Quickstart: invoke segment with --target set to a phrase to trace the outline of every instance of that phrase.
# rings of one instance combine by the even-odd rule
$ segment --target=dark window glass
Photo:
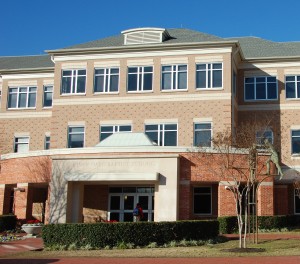
[[[194,213],[197,214],[210,214],[212,213],[211,206],[212,206],[211,199],[211,189],[206,187],[200,187],[198,188],[194,188]]]
[[[120,196],[111,196],[110,199],[110,210],[119,210],[120,208]]]

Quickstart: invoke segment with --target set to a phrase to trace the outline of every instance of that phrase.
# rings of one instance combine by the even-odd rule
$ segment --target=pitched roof
[[[48,55],[40,55],[36,56],[24,56],[4,57],[0,57],[0,72],[4,70],[25,69],[31,69],[50,68],[54,68],[54,64],[51,59],[52,58]]]
[[[188,29],[167,29],[168,33],[172,37],[167,40],[161,43],[156,43],[151,45],[179,44],[180,43],[203,42],[224,41],[224,39],[216,36]],[[124,46],[124,36],[121,34],[115,36],[109,37],[80,44],[72,46],[66,47],[63,49],[83,49],[94,48],[115,47],[119,47]]]

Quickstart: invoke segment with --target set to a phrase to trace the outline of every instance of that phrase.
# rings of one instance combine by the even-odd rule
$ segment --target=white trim
[[[14,137],[29,137],[30,136],[30,132],[16,132],[15,134],[14,132]]]
[[[212,101],[219,100],[231,100],[231,93],[224,93],[194,94],[191,93],[187,94],[171,94],[167,95],[139,96],[112,97],[106,98],[103,97],[99,98],[83,98],[61,99],[53,99],[53,106],[74,105],[83,105],[104,104],[112,104],[143,103],[149,103],[153,102],[157,103],[162,102],[187,101],[203,101],[214,100]],[[175,90],[178,91],[180,90]]]
[[[91,181],[118,181],[116,182],[123,181],[158,181],[159,179],[159,173],[121,173],[115,172],[117,173],[68,173],[64,174],[64,176],[65,180],[70,181],[86,181],[84,182]]]
[[[210,63],[219,62],[223,63],[223,56],[202,56],[200,57],[195,57],[195,62],[196,64],[201,63]]]
[[[184,48],[173,51],[168,51],[164,50],[158,51],[152,51],[128,52],[124,53],[124,52],[106,54],[108,53],[101,54],[83,55],[72,55],[54,56],[54,62],[66,61],[75,60],[79,61],[82,60],[86,61],[87,60],[106,59],[110,59],[133,58],[137,58],[154,57],[175,56],[205,54],[231,53],[233,48],[229,47],[230,48],[211,48],[189,49],[184,49]]]
[[[68,126],[85,126],[85,121],[68,121]]]
[[[170,64],[188,64],[188,57],[169,57],[167,58],[161,58],[161,65],[163,66]]]
[[[291,125],[290,128],[292,130],[299,130],[300,129],[300,125]]]
[[[128,125],[133,123],[133,121],[131,120],[100,120],[99,125]]]
[[[193,118],[193,123],[195,123],[202,122],[200,123],[207,122],[211,122],[212,124],[213,118],[211,117],[207,117],[205,118]]]
[[[127,62],[127,66],[153,66],[154,64],[154,63],[153,59],[146,59],[142,60],[128,60]]]
[[[275,184],[272,182],[262,182],[261,181],[260,186],[272,186]]]
[[[0,184],[0,188],[3,189],[4,189],[6,184]]]
[[[2,75],[2,79],[5,80],[22,79],[28,79],[45,78],[54,78],[54,71],[53,69],[53,73],[44,73],[28,74],[18,74],[6,75]]]
[[[94,68],[100,68],[98,67],[105,68],[116,67],[120,67],[120,61],[95,61],[94,64]]]
[[[29,185],[29,183],[17,183],[17,187],[28,187]]]
[[[69,63],[65,62],[67,63],[62,63],[61,68],[63,70],[68,70],[72,69],[72,70],[85,68],[86,70],[87,66],[87,62],[67,62]]]
[[[48,118],[52,117],[52,111],[38,112],[34,112],[16,111],[21,109],[12,110],[15,111],[16,112],[9,112],[10,110],[9,111],[4,113],[0,113],[0,119],[14,119],[31,118]]]
[[[300,73],[300,69],[299,68],[297,69],[284,69],[284,75],[299,75]]]
[[[173,118],[175,119],[145,119],[144,122],[145,125],[156,124],[156,123],[161,124],[176,123],[177,125],[178,121],[178,118]]]
[[[37,80],[12,80],[7,82],[9,83],[7,84],[8,88],[14,87],[16,86],[20,87],[18,86],[37,86]]]

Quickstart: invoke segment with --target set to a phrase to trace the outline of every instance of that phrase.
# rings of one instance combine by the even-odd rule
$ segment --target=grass
[[[120,258],[118,257],[127,258],[133,257],[136,258],[140,257],[147,258],[178,258],[176,257],[185,258],[208,257],[229,257],[233,256],[237,257],[262,256],[296,256],[300,255],[299,248],[299,239],[290,239],[268,240],[260,239],[259,244],[248,244],[248,248],[256,248],[264,252],[228,252],[228,249],[234,249],[238,247],[238,240],[231,240],[223,243],[199,246],[189,247],[150,248],[132,249],[114,249],[92,250],[62,251],[32,251],[20,253],[16,253],[12,255],[8,255],[5,257],[24,258],[48,258],[71,257],[86,257],[84,258],[93,257],[104,257],[109,258],[113,257]]]

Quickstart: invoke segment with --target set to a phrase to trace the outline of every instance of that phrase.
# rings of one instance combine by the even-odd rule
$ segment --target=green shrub
[[[6,231],[9,230],[13,230],[17,227],[16,226],[17,219],[15,215],[0,215],[0,232]]]
[[[298,220],[300,220],[299,216],[293,215],[278,215],[274,216],[258,216],[258,225],[259,229],[264,231],[273,230],[285,230],[295,226],[299,225],[300,221]],[[220,233],[223,234],[229,234],[236,233],[238,232],[238,228],[237,217],[235,216],[231,216],[227,217],[219,217],[218,219],[220,227]],[[251,217],[250,220],[252,221]]]
[[[68,247],[75,242],[78,248],[89,246],[93,248],[118,247],[118,248],[134,244],[137,247],[142,246],[146,246],[154,242],[158,245],[162,245],[170,243],[172,241],[191,240],[208,239],[216,237],[219,233],[219,223],[215,220],[210,220],[206,221],[188,221],[166,222],[142,222],[134,223],[130,222],[118,223],[106,223],[84,224],[52,224],[43,226],[42,236],[46,247],[50,247],[53,245],[64,245]]]

